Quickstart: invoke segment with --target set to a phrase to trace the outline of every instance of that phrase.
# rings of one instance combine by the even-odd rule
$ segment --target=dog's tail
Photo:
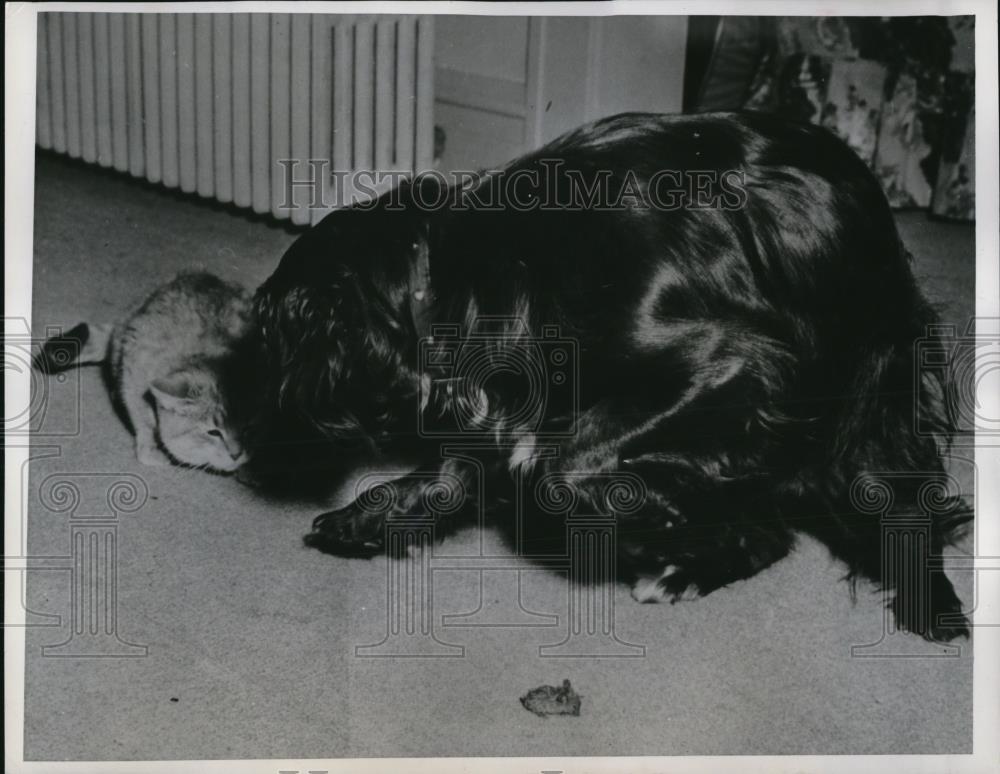
[[[46,339],[32,361],[33,368],[43,373],[51,374],[86,365],[102,364],[106,361],[112,329],[112,325],[91,325],[87,323],[80,323],[66,333]]]
[[[849,565],[849,579],[866,576],[886,591],[896,591],[889,603],[900,627],[940,641],[969,634],[969,626],[953,588],[943,573],[929,571],[929,557],[941,555],[943,548],[958,541],[972,523],[974,510],[962,497],[956,482],[945,470],[944,458],[957,427],[950,369],[937,365],[930,367],[922,353],[933,350],[939,357],[930,360],[936,364],[947,357],[948,347],[939,334],[938,317],[911,279],[904,276],[893,292],[900,293],[896,320],[886,320],[857,358],[848,392],[838,410],[832,460],[816,480],[824,493],[826,517],[814,525],[818,536]],[[927,580],[914,587],[911,575],[926,566]]]

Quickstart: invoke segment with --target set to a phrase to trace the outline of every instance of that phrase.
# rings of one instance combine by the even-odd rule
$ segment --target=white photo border
[[[38,13],[51,11],[182,12],[381,13],[537,16],[678,15],[718,14],[812,16],[976,15],[976,316],[1000,321],[1000,280],[998,167],[997,6],[990,0],[686,0],[610,0],[606,2],[366,2],[6,3],[5,8],[5,317],[31,320],[34,188],[36,34]],[[4,691],[5,772],[201,772],[275,773],[284,770],[364,773],[380,771],[445,772],[490,771],[639,772],[849,772],[853,774],[889,770],[928,774],[997,771],[1000,748],[1000,628],[976,627],[974,642],[973,754],[965,755],[624,757],[606,758],[462,758],[198,761],[27,762],[23,761],[25,640],[22,573],[5,572]],[[5,438],[5,558],[25,555],[22,512],[25,503],[20,474],[30,452],[27,441]],[[1000,475],[981,475],[977,508],[978,555],[1000,558]],[[1000,615],[1000,572],[977,573],[977,615],[995,621]],[[4,369],[5,405],[29,405],[30,374]],[[975,459],[979,471],[1000,472],[1000,448],[977,444]],[[980,390],[979,398],[986,416],[1000,416],[1000,396]],[[976,375],[981,387],[989,382]]]

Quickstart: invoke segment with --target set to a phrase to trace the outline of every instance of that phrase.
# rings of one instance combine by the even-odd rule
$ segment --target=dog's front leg
[[[375,483],[344,508],[322,514],[314,520],[312,532],[305,537],[306,544],[328,553],[345,556],[371,557],[384,551],[387,521],[413,516],[432,517],[438,534],[449,531],[475,497],[481,468],[467,459],[446,459],[423,466],[399,478]]]

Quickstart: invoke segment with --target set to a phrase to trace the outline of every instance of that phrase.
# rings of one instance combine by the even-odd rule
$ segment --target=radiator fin
[[[376,15],[183,13],[165,14],[46,12],[39,14],[37,113],[37,146],[157,183],[304,225],[318,221],[329,209],[347,205],[393,182],[375,175],[389,171],[410,174],[431,168],[433,145],[433,18]],[[360,186],[351,173],[368,173]]]

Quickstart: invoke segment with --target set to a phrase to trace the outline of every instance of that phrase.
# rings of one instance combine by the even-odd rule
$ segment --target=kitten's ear
[[[150,390],[157,404],[162,408],[176,411],[190,405],[195,397],[195,386],[189,374],[183,371],[176,371],[166,376],[157,378],[150,384]]]

